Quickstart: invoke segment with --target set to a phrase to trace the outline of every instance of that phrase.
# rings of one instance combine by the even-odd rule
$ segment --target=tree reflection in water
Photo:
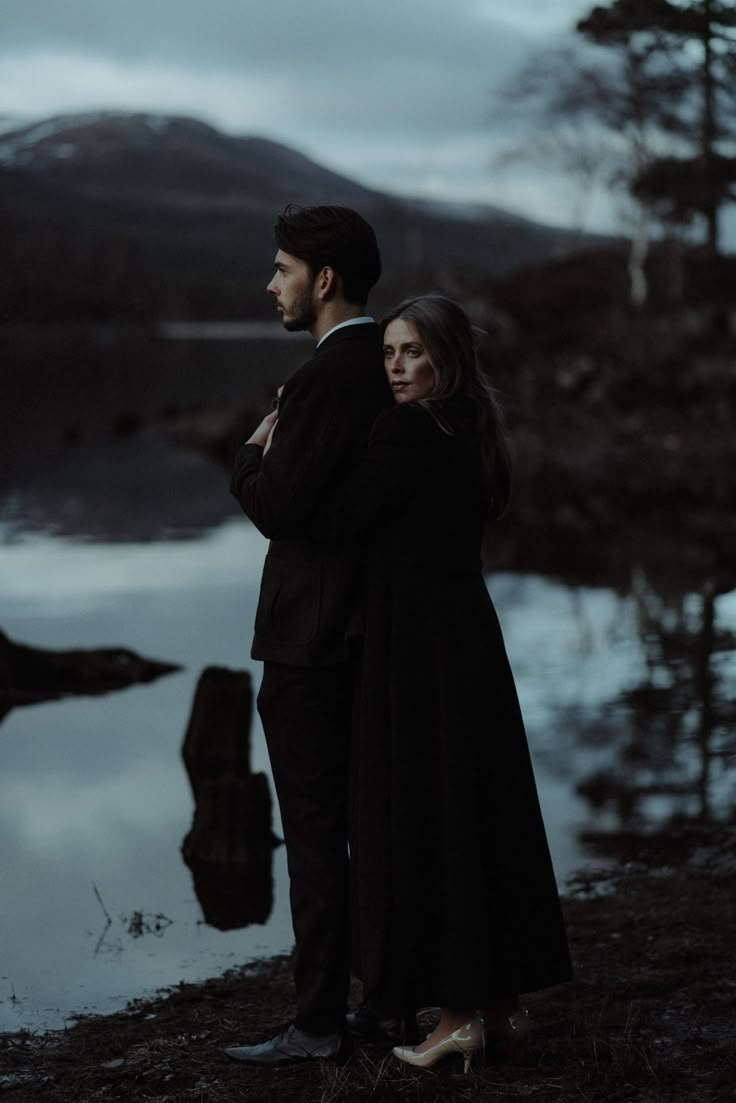
[[[614,813],[617,831],[640,831],[653,823],[682,818],[710,821],[722,817],[733,804],[725,798],[731,779],[729,772],[736,749],[736,700],[733,693],[733,660],[736,653],[736,633],[718,626],[718,597],[734,588],[736,578],[709,578],[697,593],[663,593],[638,569],[632,578],[632,594],[645,664],[641,681],[607,704],[604,723],[588,722],[577,736],[586,745],[600,746],[603,735],[613,752],[609,765],[593,770],[576,788],[594,810]]]
[[[234,671],[219,667],[207,667],[199,678],[182,751],[195,802],[192,825],[182,844],[182,855],[193,876],[194,886],[206,923],[223,931],[267,922],[273,907],[272,853],[279,841],[272,832],[272,807],[268,779],[264,773],[250,773],[250,734],[253,697],[250,676],[247,671]]]

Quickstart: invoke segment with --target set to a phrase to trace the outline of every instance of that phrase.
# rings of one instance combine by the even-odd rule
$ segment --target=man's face
[[[281,315],[284,328],[289,331],[311,330],[317,319],[317,310],[314,292],[315,278],[306,262],[279,249],[275,259],[275,273],[266,290],[276,298],[277,309]]]

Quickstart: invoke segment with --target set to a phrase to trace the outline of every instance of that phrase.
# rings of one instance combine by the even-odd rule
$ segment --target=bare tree
[[[706,222],[708,248],[717,253],[719,246],[719,214],[724,204],[736,200],[736,16],[733,0],[616,0],[606,6],[596,6],[578,25],[578,31],[591,42],[606,48],[606,54],[638,58],[639,69],[651,91],[644,104],[649,120],[667,140],[667,147],[658,157],[636,166],[630,182],[632,193],[672,223],[687,224],[700,214]]]
[[[522,136],[499,157],[500,162],[523,159],[564,172],[575,184],[577,227],[583,229],[586,210],[597,186],[633,199],[632,246],[629,261],[632,300],[640,306],[646,298],[644,268],[653,213],[647,196],[633,196],[634,181],[662,156],[661,130],[654,107],[663,94],[663,78],[654,79],[647,66],[647,52],[631,43],[626,50],[604,57],[575,40],[533,56],[500,94],[498,114],[514,124]]]

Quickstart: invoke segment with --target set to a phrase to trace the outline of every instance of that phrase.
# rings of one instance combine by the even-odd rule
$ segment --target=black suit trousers
[[[265,662],[262,684],[258,696],[258,708],[264,728],[282,820],[290,884],[290,901],[296,946],[295,979],[297,1006],[295,1022],[300,1029],[320,1035],[343,1028],[347,1005],[349,982],[348,761],[356,669],[355,658],[327,667],[308,668]]]

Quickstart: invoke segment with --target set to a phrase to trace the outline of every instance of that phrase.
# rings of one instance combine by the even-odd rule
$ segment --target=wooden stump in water
[[[229,771],[236,777],[250,776],[250,733],[252,716],[253,694],[250,673],[211,665],[203,670],[198,682],[182,749],[182,754],[195,798],[204,779],[220,777]]]
[[[273,835],[271,798],[267,776],[250,772],[250,733],[253,699],[250,673],[209,666],[200,676],[183,745],[182,753],[196,804],[192,825],[182,844],[182,854],[193,875],[194,885],[206,922],[222,931],[267,921],[273,905],[272,853],[279,840]]]

